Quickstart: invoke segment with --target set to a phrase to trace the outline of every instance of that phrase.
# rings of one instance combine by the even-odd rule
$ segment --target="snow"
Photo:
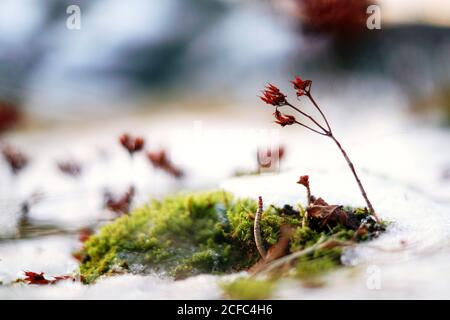
[[[31,207],[30,218],[35,223],[49,223],[72,230],[112,218],[102,208],[102,194],[106,188],[120,193],[132,182],[138,189],[136,206],[153,197],[160,197],[176,191],[222,187],[238,196],[263,197],[265,205],[305,202],[305,189],[295,183],[300,175],[309,174],[313,194],[322,197],[330,203],[356,206],[365,205],[356,184],[341,155],[331,141],[296,128],[272,129],[269,111],[255,114],[255,109],[240,109],[239,121],[228,111],[220,117],[209,112],[153,114],[123,119],[119,123],[105,120],[101,125],[95,124],[14,134],[4,139],[33,156],[29,166],[14,179],[4,165],[0,166],[0,237],[9,238],[16,234],[21,202],[37,191],[44,197]],[[387,94],[390,100],[367,99],[368,108],[350,111],[343,105],[354,105],[354,100],[338,98],[334,100],[323,98],[336,135],[353,161],[375,209],[382,218],[392,222],[386,233],[376,240],[347,250],[342,260],[350,266],[329,275],[324,287],[311,289],[294,282],[282,283],[276,293],[276,298],[310,299],[357,298],[380,299],[450,298],[448,270],[450,266],[450,183],[441,176],[450,163],[449,130],[430,126],[405,115],[403,110],[386,107],[403,103]],[[0,299],[43,299],[132,299],[220,299],[222,295],[219,284],[223,277],[202,275],[175,282],[155,276],[125,275],[103,278],[90,287],[66,280],[51,286],[39,287],[22,284],[4,285],[23,275],[24,270],[44,272],[50,276],[69,274],[77,269],[77,264],[70,254],[80,246],[74,234],[0,241]],[[186,172],[186,179],[176,180],[153,168],[141,153],[132,162],[116,140],[122,132],[144,135],[149,150],[166,148],[173,161]],[[267,138],[273,144],[280,142],[286,147],[286,158],[278,172],[235,178],[229,178],[237,170],[255,170],[255,148],[267,145]],[[70,159],[80,160],[84,171],[79,179],[65,176],[57,170],[55,162]],[[379,281],[375,288],[371,284],[374,274]]]

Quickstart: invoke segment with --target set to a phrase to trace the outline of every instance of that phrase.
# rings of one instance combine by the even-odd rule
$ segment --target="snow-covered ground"
[[[278,128],[271,124],[270,111],[265,105],[259,108],[236,106],[219,115],[209,112],[185,112],[150,114],[82,126],[11,134],[6,140],[20,148],[32,158],[29,166],[14,179],[4,165],[0,166],[0,236],[9,240],[0,240],[0,298],[56,298],[143,298],[168,299],[175,298],[216,299],[222,297],[218,284],[221,278],[213,276],[199,276],[176,282],[154,276],[125,275],[102,279],[92,286],[64,281],[52,286],[39,287],[22,284],[6,285],[29,270],[55,276],[71,273],[77,269],[77,264],[70,254],[80,246],[74,230],[109,219],[111,215],[102,209],[102,195],[105,189],[121,192],[131,183],[137,186],[138,193],[134,206],[144,202],[150,197],[159,197],[178,190],[204,189],[221,187],[239,196],[264,197],[265,205],[304,202],[305,190],[295,182],[300,175],[309,174],[313,194],[321,196],[330,203],[364,205],[361,195],[338,149],[324,137],[312,135],[300,128]],[[398,108],[387,107],[402,105],[401,98],[369,97],[361,103],[369,107],[362,109],[343,107],[356,104],[351,98],[333,100],[325,96],[321,101],[327,111],[335,132],[353,160],[379,216],[392,222],[387,233],[375,241],[347,251],[344,262],[352,266],[328,275],[326,286],[312,289],[291,282],[282,284],[274,297],[299,299],[328,298],[450,298],[448,270],[450,266],[450,181],[444,174],[450,165],[450,131],[421,123]],[[167,149],[172,160],[186,172],[185,178],[177,180],[153,168],[143,154],[138,154],[132,162],[118,144],[117,137],[124,132],[144,135],[149,150]],[[30,218],[34,223],[51,224],[70,231],[68,235],[62,234],[11,240],[17,232],[20,203],[37,191],[43,196],[31,207]],[[257,145],[266,145],[280,143],[286,147],[286,155],[279,172],[235,178],[230,178],[235,171],[250,171],[256,168],[255,156]],[[78,160],[84,168],[80,178],[67,177],[58,171],[55,161]]]

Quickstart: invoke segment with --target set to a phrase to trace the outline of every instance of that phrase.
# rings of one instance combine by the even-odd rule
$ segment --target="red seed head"
[[[293,79],[295,80],[290,81],[294,86],[295,91],[296,89],[297,96],[302,96],[306,94],[309,94],[312,83],[312,81],[310,80],[303,80],[299,77],[297,76]]]
[[[302,185],[306,187],[307,188],[309,188],[309,177],[308,175],[304,175],[300,177],[297,183]]]
[[[296,122],[296,118],[294,116],[290,115],[283,114],[279,111],[277,109],[273,115],[275,116],[276,120],[275,122],[283,127],[287,125],[291,125],[295,123]]]
[[[123,134],[119,137],[119,141],[124,148],[132,155],[134,153],[142,150],[144,146],[145,142],[145,140],[141,137],[133,137],[126,133],[124,134]]]
[[[262,92],[264,94],[263,95],[259,97],[265,102],[274,106],[281,106],[286,104],[286,95],[280,92],[280,90],[275,86],[271,84],[268,84]]]

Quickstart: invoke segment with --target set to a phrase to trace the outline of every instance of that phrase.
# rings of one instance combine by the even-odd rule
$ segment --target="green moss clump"
[[[258,300],[269,299],[272,295],[276,287],[276,282],[269,280],[263,280],[244,277],[241,277],[233,281],[227,282],[222,283],[221,286],[223,290],[226,297],[231,299],[250,300]]]
[[[82,258],[80,273],[86,283],[90,283],[102,275],[120,272],[159,273],[181,278],[201,273],[222,273],[246,269],[258,261],[259,257],[253,241],[253,216],[257,206],[255,201],[248,199],[234,200],[231,195],[222,191],[215,191],[190,194],[182,194],[166,198],[161,201],[154,200],[149,204],[102,227],[99,233],[91,237],[85,244],[80,254]],[[281,224],[300,225],[300,217],[281,215],[273,206],[266,208],[262,216],[261,229],[263,241],[267,247],[274,244],[278,241]]]
[[[261,259],[255,245],[253,233],[254,215],[257,209],[257,202],[251,199],[233,199],[231,194],[219,191],[173,195],[160,201],[153,200],[149,204],[102,227],[98,233],[85,242],[84,247],[77,255],[81,257],[80,273],[85,283],[90,283],[103,275],[127,272],[144,274],[153,273],[170,276],[178,279],[202,273],[219,274],[248,269]],[[263,245],[268,249],[277,245],[281,237],[287,234],[281,234],[282,226],[287,226],[290,231],[288,246],[284,249],[286,254],[306,249],[314,245],[321,239],[329,239],[359,241],[370,239],[385,229],[385,223],[379,224],[369,217],[366,210],[361,209],[343,208],[354,224],[345,226],[336,222],[328,223],[329,220],[306,217],[305,210],[300,207],[298,211],[286,205],[281,208],[269,206],[263,211],[260,226]],[[319,249],[298,259],[293,270],[294,275],[303,280],[316,279],[322,274],[340,265],[341,248]],[[234,292],[244,284],[240,284],[230,288]],[[356,233],[354,225],[364,227]],[[244,296],[250,294],[244,290]],[[279,271],[275,278],[281,274]]]
[[[294,276],[302,281],[305,286],[312,287],[318,287],[323,285],[324,283],[322,276],[330,271],[334,270],[341,265],[340,259],[342,251],[340,248],[335,248],[333,249],[326,249],[316,250],[312,255],[301,257],[296,261],[294,272]]]

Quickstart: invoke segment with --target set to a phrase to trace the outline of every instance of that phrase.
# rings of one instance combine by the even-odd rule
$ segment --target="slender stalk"
[[[286,105],[290,107],[298,112],[309,119],[321,129],[324,133],[328,133],[328,131],[321,125],[310,115],[305,112],[302,111],[288,102],[286,100]]]
[[[342,147],[340,143],[335,137],[332,132],[331,128],[327,119],[323,112],[310,93],[311,92],[307,92],[306,95],[310,100],[319,112],[326,123],[327,129],[324,128],[316,121],[310,116],[301,111],[297,108],[288,103],[286,104],[290,106],[301,113],[302,115],[306,115],[308,118],[312,119],[314,123],[318,125],[325,133],[321,133],[313,129],[308,127],[308,129],[320,134],[328,136],[334,141],[340,150],[344,157],[357,183],[363,197],[364,198],[370,214],[374,216],[377,222],[379,222],[379,219],[368,197],[366,192],[356,171],[352,162],[348,156],[346,152]],[[300,123],[299,124],[305,127],[307,127]]]
[[[327,126],[329,134],[330,133],[332,133],[332,131],[327,119],[321,109],[316,102],[310,93],[308,92],[306,95],[310,100],[319,112],[324,120]]]
[[[312,203],[311,198],[311,193],[310,186],[308,185],[306,186],[307,192],[307,204],[308,208]]]
[[[370,213],[371,214],[375,217],[375,218],[379,223],[379,219],[375,212],[374,208],[373,207],[361,182],[358,175],[357,174],[353,164],[348,156],[346,152],[342,147],[339,141],[331,134],[330,137],[336,144],[340,150],[344,157],[354,176],[354,177],[365,200]]]
[[[266,251],[263,244],[261,235],[260,226],[261,217],[263,210],[263,205],[262,198],[263,197],[259,196],[258,201],[258,208],[255,216],[254,229],[254,236],[257,249],[261,256],[264,261],[266,258]]]
[[[323,133],[308,126],[300,122],[296,121],[294,122],[312,131],[321,135],[328,136],[328,134],[324,133]]]
[[[297,96],[306,95],[314,106],[319,112],[326,124],[326,128],[317,121],[309,114],[294,106],[286,100],[286,96],[276,87],[270,84],[266,88],[263,92],[262,100],[268,104],[275,106],[278,113],[278,107],[288,106],[303,116],[309,119],[316,125],[318,129],[315,129],[301,122],[295,120],[294,116],[289,116],[289,117],[278,114],[276,115],[277,121],[281,126],[297,124],[306,128],[318,134],[330,137],[337,145],[344,157],[358,185],[362,195],[366,202],[370,214],[373,215],[377,222],[381,222],[378,217],[357,174],[353,164],[339,142],[334,136],[330,125],[325,115],[310,93],[311,84],[310,80],[303,81],[297,76],[294,81],[291,81],[297,91]],[[255,238],[256,236],[256,223],[255,225]]]

